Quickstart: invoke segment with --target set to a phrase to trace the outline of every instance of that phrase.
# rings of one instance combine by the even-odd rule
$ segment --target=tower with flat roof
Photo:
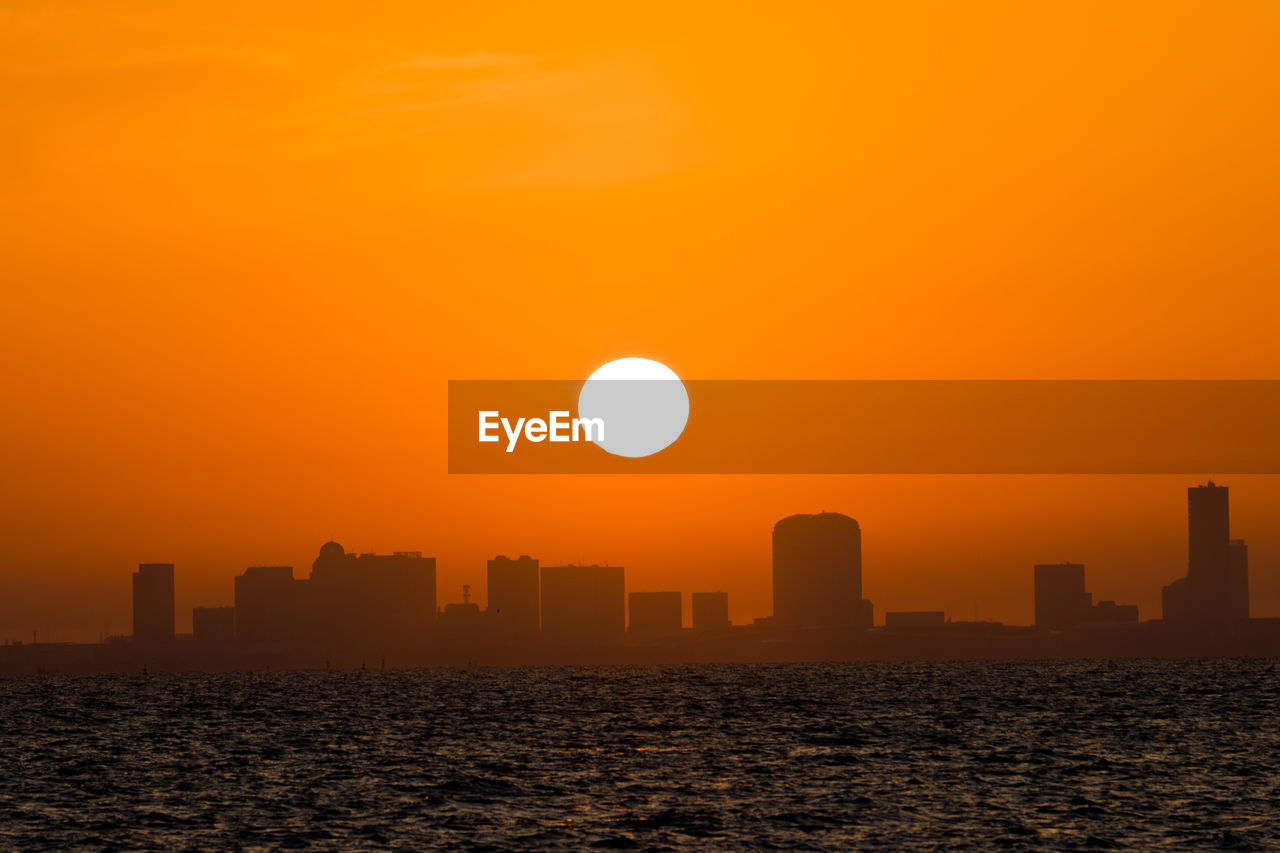
[[[515,559],[500,555],[487,562],[487,602],[486,615],[493,630],[506,633],[534,633],[540,629],[539,562],[525,554]]]
[[[571,565],[543,567],[541,571],[541,632],[549,638],[562,641],[610,641],[620,639],[624,630],[626,611],[623,567],[594,565],[584,566]]]
[[[720,590],[715,592],[695,592],[691,594],[692,628],[697,631],[726,629],[730,627],[728,600],[728,593]]]
[[[1218,621],[1247,619],[1249,615],[1247,548],[1243,540],[1230,538],[1228,488],[1209,481],[1206,485],[1188,488],[1188,557],[1186,574],[1162,589],[1162,614],[1164,619],[1173,622]]]
[[[136,643],[155,643],[173,641],[175,633],[174,565],[169,563],[146,563],[140,565],[132,577],[133,636]]]
[[[1112,600],[1094,603],[1092,593],[1086,591],[1084,565],[1067,562],[1058,564],[1042,564],[1034,566],[1035,623],[1037,627],[1059,630],[1067,630],[1078,625],[1102,623],[1138,622],[1138,610],[1136,605],[1121,605]]]
[[[1092,598],[1085,588],[1085,565],[1065,562],[1058,564],[1039,564],[1034,566],[1034,590],[1035,624],[1040,627],[1058,630],[1064,630],[1085,621],[1092,605]]]
[[[292,566],[251,566],[234,579],[234,606],[233,615],[236,639],[242,642],[259,643],[295,642],[299,639],[304,603],[303,594],[304,582],[294,578]]]

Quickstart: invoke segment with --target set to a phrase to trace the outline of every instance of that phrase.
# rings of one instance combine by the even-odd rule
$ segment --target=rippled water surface
[[[1270,849],[1280,844],[1280,695],[1277,662],[1253,660],[706,666],[702,667],[497,669],[30,678],[0,680],[0,848],[9,849],[555,849],[925,849],[990,847],[1020,849]]]

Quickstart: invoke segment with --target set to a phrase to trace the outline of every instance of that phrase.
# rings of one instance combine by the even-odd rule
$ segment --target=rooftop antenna
[[[470,595],[470,588],[471,588],[469,584],[463,584],[463,604],[469,603]]]

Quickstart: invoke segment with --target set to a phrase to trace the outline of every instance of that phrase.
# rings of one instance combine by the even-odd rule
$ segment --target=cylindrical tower
[[[772,535],[774,616],[777,623],[784,626],[833,628],[866,627],[866,607],[862,600],[861,532],[857,521],[843,514],[822,512],[817,514],[798,514],[783,519],[775,524]]]

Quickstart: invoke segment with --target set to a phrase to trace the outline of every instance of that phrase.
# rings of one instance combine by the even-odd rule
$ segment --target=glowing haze
[[[956,617],[1030,621],[1033,562],[1083,561],[1094,597],[1139,603],[1143,619],[1158,615],[1159,586],[1185,573],[1185,488],[1198,478],[680,477],[450,477],[445,474],[444,407],[447,378],[577,378],[622,355],[648,356],[691,378],[1277,378],[1280,167],[1280,7],[1273,3],[880,4],[884,8],[713,4],[498,4],[189,4],[8,4],[0,13],[0,370],[3,376],[0,631],[12,638],[88,639],[129,629],[129,573],[143,560],[177,563],[178,630],[189,630],[191,605],[230,603],[233,576],[251,563],[292,563],[301,575],[330,535],[352,550],[419,550],[439,557],[441,601],[456,600],[467,581],[483,603],[484,559],[498,553],[625,564],[629,590],[728,589],[735,621],[770,613],[768,531],[781,516],[824,509],[849,513],[863,525],[865,594],[884,609],[947,609]],[[1249,540],[1254,615],[1280,615],[1280,485],[1272,478],[1230,477],[1233,535]]]

